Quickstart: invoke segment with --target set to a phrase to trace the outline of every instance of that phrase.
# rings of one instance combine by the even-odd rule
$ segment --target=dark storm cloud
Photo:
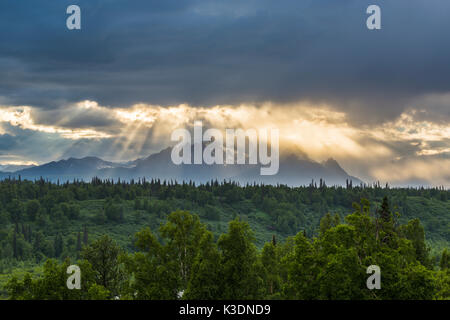
[[[186,102],[195,105],[208,105],[267,101],[284,102],[302,100],[330,103],[347,112],[354,120],[373,122],[396,116],[416,98],[429,93],[439,94],[450,90],[450,20],[448,16],[450,2],[445,0],[400,0],[394,1],[338,0],[272,0],[217,0],[53,1],[3,0],[0,5],[0,29],[6,31],[0,34],[0,94],[2,102],[31,105],[53,109],[67,103],[90,99],[107,106],[127,106],[139,102],[167,105]],[[79,4],[82,11],[82,31],[70,31],[65,28],[66,9],[69,4]],[[365,25],[366,9],[371,4],[379,4],[382,10],[382,31],[368,31]]]
[[[66,149],[68,145],[75,143],[71,140],[61,139],[51,134],[42,132],[24,129],[17,126],[12,126],[6,123],[2,123],[1,128],[9,133],[0,136],[0,160],[2,160],[2,156],[12,156],[19,159],[34,160],[32,161],[43,162],[50,161],[59,156],[61,150]]]
[[[0,134],[0,154],[2,154],[6,151],[5,150],[7,151],[15,146],[16,146],[16,142],[13,136],[12,136],[8,134]]]
[[[417,121],[429,121],[434,123],[445,124],[450,123],[450,93],[446,94],[440,95],[431,95],[425,96],[413,102],[410,106],[412,108],[416,111],[413,118]]]
[[[84,108],[77,105],[70,105],[57,109],[45,109],[37,108],[30,111],[34,122],[42,125],[55,126],[60,128],[77,129],[86,129],[90,128],[106,132],[113,133],[117,131],[121,125],[120,121],[113,115],[109,109],[93,107],[94,108]]]

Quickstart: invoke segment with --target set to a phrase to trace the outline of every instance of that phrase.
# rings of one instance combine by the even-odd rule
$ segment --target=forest
[[[0,182],[0,297],[4,299],[340,299],[450,299],[449,247],[450,237],[450,191],[440,188],[392,188],[378,184],[354,186],[349,181],[345,187],[327,186],[325,181],[312,181],[309,186],[295,187],[249,184],[244,186],[228,181],[213,181],[198,186],[193,181],[181,183],[157,180],[115,181],[94,178],[91,182],[75,181],[55,184],[44,180],[30,181],[10,178]],[[375,264],[381,269],[381,290],[368,290],[366,268]],[[81,290],[69,290],[66,285],[68,265],[81,267]]]

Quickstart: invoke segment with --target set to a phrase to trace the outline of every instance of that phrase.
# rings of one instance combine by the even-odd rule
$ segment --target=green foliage
[[[31,273],[26,273],[22,279],[19,279],[14,275],[5,286],[8,293],[9,299],[14,300],[86,300],[104,298],[107,291],[99,285],[95,283],[92,268],[88,262],[84,261],[80,261],[78,265],[81,271],[81,290],[72,290],[68,289],[66,284],[67,278],[67,269],[71,262],[67,259],[62,263],[58,263],[55,259],[50,259],[45,262],[43,269],[43,274],[37,278],[33,278]]]
[[[220,272],[221,278],[221,298],[226,299],[256,299],[260,298],[262,284],[262,280],[257,272],[257,251],[255,246],[253,233],[248,223],[236,219],[229,223],[228,233],[222,235],[218,241],[218,247],[221,253],[221,268]]]
[[[0,182],[0,285],[7,283],[0,293],[14,299],[308,299],[449,299],[448,246],[450,239],[450,203],[447,191],[442,189],[392,189],[375,187],[326,187],[322,180],[318,189],[313,182],[309,187],[263,186],[213,182],[202,185],[169,183],[157,180],[126,183],[94,180],[90,183],[78,182],[56,185],[43,181],[34,182],[7,180]],[[82,291],[72,291],[65,288],[66,271],[70,260],[82,267]],[[379,265],[382,273],[382,290],[368,290],[366,268],[371,265]]]
[[[425,234],[423,226],[421,225],[419,219],[413,219],[399,229],[403,236],[407,239],[411,241],[413,246],[415,250],[416,258],[421,264],[430,268],[432,267],[433,263],[429,256],[430,248],[426,245],[425,238]]]
[[[177,262],[172,260],[172,256],[167,253],[168,248],[160,244],[148,227],[135,235],[135,245],[139,251],[123,258],[128,274],[132,275],[129,280],[125,295],[130,298],[139,300],[150,299],[177,299],[181,280]]]
[[[264,284],[264,296],[271,298],[278,298],[278,295],[276,293],[280,292],[281,287],[280,266],[279,255],[279,251],[274,241],[265,244],[262,250],[261,254],[262,272],[262,276]]]
[[[448,249],[444,249],[443,253],[442,251],[442,256],[440,260],[440,264],[439,265],[441,270],[448,270],[450,263],[450,255],[447,250]]]
[[[122,222],[124,219],[124,212],[123,207],[119,204],[114,203],[110,200],[106,205],[104,209],[105,214],[108,220],[115,222]]]
[[[105,235],[100,238],[88,246],[84,247],[81,253],[81,257],[89,262],[91,266],[97,283],[107,290],[111,295],[119,295],[121,287],[125,277],[121,263],[119,263],[119,258],[122,252],[121,248],[108,236]]]
[[[434,272],[429,268],[427,251],[417,254],[417,248],[424,249],[423,229],[417,221],[412,221],[405,226],[396,228],[392,219],[386,219],[383,215],[379,217],[371,216],[368,202],[363,200],[361,206],[355,206],[355,212],[347,217],[348,225],[338,225],[334,227],[324,229],[319,238],[308,240],[301,232],[296,236],[294,250],[286,256],[288,271],[288,280],[284,288],[286,297],[300,299],[433,299],[436,295],[437,284],[434,276]],[[364,286],[367,278],[366,269],[369,265],[378,265],[382,271],[382,290],[370,291]],[[411,239],[404,237],[405,232]],[[421,263],[424,257],[426,265]]]
[[[221,290],[222,292],[221,284],[223,279],[220,278],[221,272],[220,254],[213,240],[213,236],[211,232],[206,231],[203,234],[198,246],[198,252],[193,262],[191,273],[186,290],[184,291],[183,298],[188,299],[207,300],[216,299],[221,296]]]
[[[29,200],[26,204],[26,212],[27,216],[30,221],[35,221],[40,208],[40,203],[38,200],[34,199],[33,200]]]
[[[205,226],[201,224],[198,216],[192,215],[186,211],[175,211],[168,216],[166,224],[160,228],[160,233],[167,241],[167,245],[166,247],[168,252],[178,264],[178,272],[182,282],[183,288],[186,288],[188,280],[190,277],[193,262],[198,253],[199,248],[198,244],[206,230]]]

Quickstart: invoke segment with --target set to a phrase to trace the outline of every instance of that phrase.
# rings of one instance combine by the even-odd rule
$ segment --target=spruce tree
[[[448,249],[444,249],[440,262],[440,268],[441,270],[445,270],[448,269],[450,262],[450,256],[447,250]]]
[[[54,247],[55,257],[60,257],[61,253],[62,255],[63,247],[63,240],[61,235],[59,233],[55,238],[54,243]]]
[[[87,246],[88,244],[88,232],[86,224],[84,227],[83,243],[83,244]]]
[[[81,251],[82,247],[81,237],[81,233],[79,231],[77,237],[77,242],[76,249],[77,253]]]
[[[383,201],[381,207],[380,216],[383,222],[389,222],[391,219],[391,214],[389,206],[387,197],[385,196],[383,199]]]
[[[13,249],[13,257],[17,259],[18,258],[17,241],[17,233],[16,228],[13,233],[13,245],[12,243]]]

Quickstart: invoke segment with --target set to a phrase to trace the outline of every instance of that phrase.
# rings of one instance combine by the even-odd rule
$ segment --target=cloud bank
[[[337,111],[325,104],[312,106],[304,103],[295,103],[284,105],[269,103],[254,105],[249,104],[235,105],[219,105],[212,107],[191,106],[187,105],[164,106],[137,104],[127,108],[114,108],[102,106],[92,101],[85,101],[66,106],[64,115],[44,109],[29,107],[1,107],[0,112],[0,151],[0,161],[5,163],[11,160],[29,162],[34,159],[43,162],[61,158],[91,156],[98,156],[109,160],[124,161],[146,156],[174,144],[169,138],[175,129],[184,128],[191,129],[195,121],[202,121],[205,127],[211,127],[223,130],[227,128],[278,128],[280,132],[280,147],[283,154],[291,153],[318,161],[323,161],[330,157],[337,159],[350,173],[369,181],[378,180],[396,185],[407,184],[414,185],[421,184],[450,186],[450,125],[438,121],[432,122],[421,110],[409,109],[393,120],[378,124],[356,126],[351,123],[345,113]],[[10,159],[11,154],[16,155],[16,159]]]
[[[163,0],[60,0],[22,1],[4,0],[0,4],[0,39],[0,163],[38,163],[72,156],[97,155],[107,159],[122,160],[145,156],[168,145],[169,130],[178,126],[188,126],[198,119],[218,128],[227,126],[242,127],[273,125],[280,127],[285,148],[319,161],[331,156],[337,159],[349,172],[366,180],[388,180],[394,183],[420,183],[449,185],[450,63],[449,18],[450,2],[446,0],[348,1],[322,0]],[[82,30],[69,32],[66,27],[66,7],[72,4],[80,5],[82,12]],[[366,28],[366,7],[375,3],[382,9],[382,29],[374,32]]]

